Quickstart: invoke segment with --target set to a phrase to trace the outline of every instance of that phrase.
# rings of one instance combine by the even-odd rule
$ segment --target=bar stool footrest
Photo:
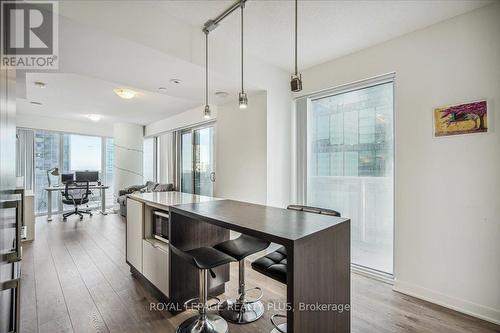
[[[215,296],[210,296],[209,295],[208,300],[212,300],[213,299],[217,300],[217,302],[211,305],[208,305],[208,309],[213,310],[217,310],[220,305],[222,301],[221,299]]]
[[[217,301],[217,302],[211,305],[207,305],[207,307],[209,310],[213,310],[218,308],[218,307],[221,303],[222,302],[221,299],[215,296],[209,296],[208,299],[208,301],[214,299]],[[192,298],[183,303],[183,308],[186,309],[188,308],[190,304],[195,302],[196,301],[198,302],[194,304],[197,304],[200,308],[202,305],[202,304],[199,299],[199,297],[194,297],[196,298]]]
[[[254,290],[258,290],[260,293],[258,297],[254,299],[245,299],[247,298],[242,299],[243,294],[240,294],[237,301],[238,301],[244,304],[249,304],[258,302],[262,299],[263,295],[263,292],[261,288],[259,287],[253,287],[255,288],[250,288],[246,290],[245,290],[244,294],[245,294],[250,291]]]
[[[199,296],[194,298],[189,299],[183,303],[183,308],[186,309],[188,308],[190,304],[196,302],[194,301],[199,301],[195,304],[200,304]]]
[[[286,323],[284,323],[280,324],[276,323],[275,318],[287,318],[286,315],[276,314],[275,314],[271,316],[271,322],[275,328],[272,332],[273,333],[287,333],[287,330]]]

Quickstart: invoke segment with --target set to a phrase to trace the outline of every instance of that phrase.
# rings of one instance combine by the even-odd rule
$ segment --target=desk
[[[65,187],[63,186],[52,186],[44,188],[48,192],[47,205],[47,221],[52,221],[52,192],[57,191],[64,191]],[[100,190],[101,202],[101,210],[102,214],[106,214],[105,210],[106,210],[105,190],[110,188],[108,187],[110,186],[102,185],[89,185],[89,190]]]
[[[350,220],[348,219],[277,208],[229,200],[221,200],[170,206],[170,246],[183,251],[202,246],[214,246],[219,232],[212,232],[211,228],[229,229],[282,245],[287,248],[287,303],[290,307],[287,311],[287,333],[350,333],[350,283]],[[192,270],[185,269],[180,260],[170,250],[170,301],[184,302],[187,295],[196,294],[195,284],[190,282],[196,278]],[[318,306],[344,306],[342,311],[318,309]],[[180,291],[187,288],[192,289],[179,295]],[[304,310],[304,305],[310,309],[315,306],[315,310]]]

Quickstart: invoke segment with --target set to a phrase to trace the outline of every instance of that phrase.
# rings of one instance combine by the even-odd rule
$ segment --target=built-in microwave
[[[162,241],[168,242],[169,238],[169,213],[165,211],[157,210],[153,210],[152,214],[153,224],[153,237]]]

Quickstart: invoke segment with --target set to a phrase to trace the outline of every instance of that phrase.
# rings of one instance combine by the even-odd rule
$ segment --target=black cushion
[[[198,269],[209,269],[213,268],[232,262],[236,261],[234,258],[222,252],[210,247],[201,247],[192,250],[186,251],[185,254],[191,257],[194,264]]]
[[[175,188],[173,184],[169,183],[167,184],[159,184],[154,188],[153,192],[163,192],[174,191]]]
[[[214,246],[214,248],[234,258],[238,261],[242,260],[246,257],[257,252],[261,251],[265,249],[269,246],[270,242],[264,241],[254,237],[246,235],[242,235],[236,239],[225,241]]]
[[[281,247],[281,248],[258,259],[251,264],[253,269],[269,277],[278,281],[286,284],[287,280],[287,253],[285,247]]]
[[[63,203],[68,205],[72,205],[76,204],[77,205],[81,205],[89,202],[89,200],[87,199],[79,199],[81,198],[74,199],[74,203],[73,200],[63,198],[62,201]]]
[[[122,195],[118,197],[117,200],[118,203],[123,206],[126,206],[127,196],[128,195]]]
[[[257,260],[252,263],[252,268],[257,271],[265,275],[283,283],[287,283],[287,255],[285,247],[281,247],[276,251],[265,256]],[[325,215],[341,217],[340,213],[334,210],[308,206],[298,205],[289,205],[287,209]]]

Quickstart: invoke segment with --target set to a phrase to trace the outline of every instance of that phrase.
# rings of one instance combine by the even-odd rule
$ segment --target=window
[[[47,192],[43,189],[48,186],[47,171],[55,167],[59,167],[60,163],[60,134],[58,133],[46,131],[35,131],[35,213],[47,213]],[[58,192],[54,192],[52,196],[52,207],[58,207],[58,203],[60,202],[60,195]],[[49,175],[52,183],[57,183],[58,177]]]
[[[101,137],[97,137],[71,134],[63,134],[63,173],[73,173],[76,171],[88,170],[89,171],[101,171],[101,142]],[[102,171],[99,179],[103,179]]]
[[[190,129],[185,130],[181,132],[180,149],[181,155],[180,169],[181,181],[181,191],[187,193],[191,193],[208,196],[212,196],[215,178],[214,143],[215,132],[213,124],[207,126]]]
[[[181,166],[180,164],[181,172],[181,192],[188,193],[193,193],[193,147],[192,132],[190,131],[181,134]]]
[[[83,170],[95,171],[99,171],[99,177],[102,182],[110,187],[106,192],[106,203],[111,206],[114,202],[113,197],[113,139],[94,136],[71,134],[39,130],[34,130],[35,208],[36,215],[42,215],[47,213],[47,193],[44,188],[48,186],[47,171],[55,167],[59,168],[60,173],[72,173]],[[54,212],[72,208],[61,205],[60,192],[52,192],[52,208]],[[100,204],[100,191],[93,191],[89,205],[91,207],[95,207]],[[51,184],[59,184],[59,177],[50,175]],[[26,169],[26,174],[30,171]]]
[[[303,156],[306,165],[304,174],[298,174],[298,182],[305,178],[305,191],[301,201],[309,205],[339,210],[342,215],[351,219],[352,264],[389,274],[393,274],[393,92],[393,83],[391,78],[384,81],[355,86],[343,91],[337,91],[307,98],[308,103],[297,103],[297,117],[302,112],[306,113],[307,135],[302,139],[307,153],[298,156]]]
[[[26,190],[33,190],[34,186],[34,131],[29,129],[24,129],[18,128],[16,131],[17,140],[16,141],[16,177],[23,177],[23,185]]]
[[[103,183],[105,180],[105,175],[102,171],[101,165],[102,157],[102,138],[100,137],[72,134],[62,134],[63,146],[62,173],[74,173],[77,171],[99,171],[99,178]],[[100,191],[93,191],[89,196],[89,201],[88,206],[93,209],[98,207],[100,204]],[[71,205],[63,205],[63,210],[73,209]]]

